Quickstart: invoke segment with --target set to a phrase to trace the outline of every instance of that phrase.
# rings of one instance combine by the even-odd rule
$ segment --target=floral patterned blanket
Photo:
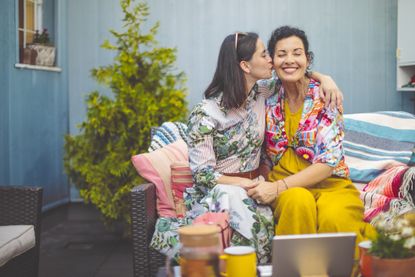
[[[191,224],[196,217],[206,212],[218,212],[227,211],[230,216],[230,225],[233,230],[233,234],[231,240],[230,245],[248,245],[256,248],[258,262],[261,264],[269,263],[271,252],[271,242],[274,235],[274,220],[272,211],[269,206],[259,205],[252,199],[248,197],[245,190],[237,186],[218,184],[205,196],[194,188],[187,189],[185,196],[186,205],[189,209],[184,218],[170,218],[162,217],[157,220],[154,234],[151,243],[151,247],[168,256],[177,258],[180,247],[178,233],[178,229],[183,226]]]

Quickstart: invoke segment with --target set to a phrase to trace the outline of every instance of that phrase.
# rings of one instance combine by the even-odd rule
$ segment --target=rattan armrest
[[[154,230],[156,221],[158,217],[156,207],[156,190],[155,185],[151,183],[135,186],[131,192],[131,219],[133,250],[133,258],[134,276],[155,276],[159,267],[163,266],[165,263],[165,256],[150,248],[149,246]]]
[[[41,213],[43,189],[40,187],[5,186],[4,186],[0,186],[0,225],[33,225],[35,230],[36,246],[25,253],[14,258],[0,268],[0,276],[38,276],[39,255],[40,245],[41,219]]]
[[[131,192],[131,224],[132,232],[133,254],[133,258],[134,276],[150,276],[149,267],[149,258],[148,254],[151,237],[154,231],[154,226],[157,219],[155,186],[150,183],[135,186]]]

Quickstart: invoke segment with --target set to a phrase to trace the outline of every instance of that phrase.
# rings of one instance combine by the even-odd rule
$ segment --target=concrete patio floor
[[[126,239],[122,239],[120,235],[107,230],[104,225],[100,220],[100,214],[93,206],[80,203],[71,203],[43,213],[42,222],[39,277],[88,277],[133,276],[132,255],[132,246],[130,241]]]

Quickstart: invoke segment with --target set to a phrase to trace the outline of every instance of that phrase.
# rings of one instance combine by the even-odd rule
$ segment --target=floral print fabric
[[[251,245],[257,250],[258,263],[270,263],[271,242],[274,232],[274,219],[270,207],[259,205],[252,199],[248,197],[245,190],[237,186],[218,184],[217,180],[224,173],[232,173],[252,171],[259,166],[261,147],[264,138],[265,122],[265,99],[269,96],[274,84],[274,80],[267,80],[256,85],[250,92],[244,105],[237,109],[224,109],[221,105],[222,93],[211,99],[206,99],[194,108],[189,118],[188,127],[188,142],[190,165],[193,176],[194,186],[185,190],[184,199],[188,211],[184,218],[159,218],[156,224],[156,229],[151,244],[154,249],[171,256],[177,256],[178,246],[178,239],[177,230],[182,226],[190,224],[196,217],[208,211],[213,212],[228,211],[230,216],[230,225],[234,231],[231,240],[231,245]]]
[[[245,190],[237,186],[218,184],[200,201],[193,203],[192,210],[190,210],[184,218],[170,218],[162,217],[157,220],[154,234],[150,246],[155,249],[168,256],[177,258],[180,247],[178,233],[178,228],[191,224],[196,217],[209,211],[214,212],[228,211],[230,216],[230,226],[234,230],[232,236],[230,243],[231,246],[242,245],[248,245],[256,248],[258,262],[264,264],[270,262],[271,248],[271,241],[274,235],[274,220],[272,211],[269,206],[259,205],[251,198],[247,196]],[[190,193],[188,198],[192,198]]]
[[[189,118],[188,127],[188,141],[190,165],[193,173],[195,183],[199,187],[204,187],[204,189],[212,189],[217,183],[217,179],[224,173],[244,172],[256,169],[259,165],[260,155],[260,151],[264,136],[265,122],[265,98],[269,94],[257,92],[258,86],[256,85],[249,95],[244,106],[237,109],[225,110],[220,104],[222,98],[221,94],[214,98],[204,100],[194,108]]]
[[[284,127],[285,123],[284,112],[284,100],[285,98],[283,86],[279,86],[279,91],[266,100],[266,119],[265,148],[266,156],[275,166],[289,147],[292,147],[296,154],[303,158],[311,163],[324,163],[334,168],[333,175],[345,178],[349,176],[349,170],[345,163],[342,143],[344,136],[344,129],[342,111],[336,110],[326,109],[322,101],[319,96],[319,83],[311,78],[305,98],[301,119],[296,133],[291,141],[289,141]]]

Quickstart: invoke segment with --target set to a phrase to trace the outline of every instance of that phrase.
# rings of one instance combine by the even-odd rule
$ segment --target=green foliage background
[[[176,56],[175,49],[158,47],[155,37],[159,24],[157,23],[146,33],[142,32],[143,23],[147,20],[149,9],[147,3],[128,0],[121,0],[120,2],[124,16],[124,27],[122,32],[109,30],[116,40],[115,46],[107,40],[100,47],[117,52],[112,64],[92,69],[92,77],[100,83],[110,87],[114,95],[110,97],[105,96],[96,91],[91,92],[87,98],[87,116],[85,121],[80,124],[80,134],[75,136],[67,135],[65,139],[65,148],[64,165],[71,182],[80,190],[81,197],[87,202],[91,202],[99,208],[108,223],[119,219],[130,225],[130,210],[129,192],[136,185],[142,182],[130,161],[131,155],[146,152],[149,145],[151,127],[157,126],[166,121],[184,121],[187,117],[186,89],[184,86],[185,78],[182,72],[177,73],[174,67]]]

